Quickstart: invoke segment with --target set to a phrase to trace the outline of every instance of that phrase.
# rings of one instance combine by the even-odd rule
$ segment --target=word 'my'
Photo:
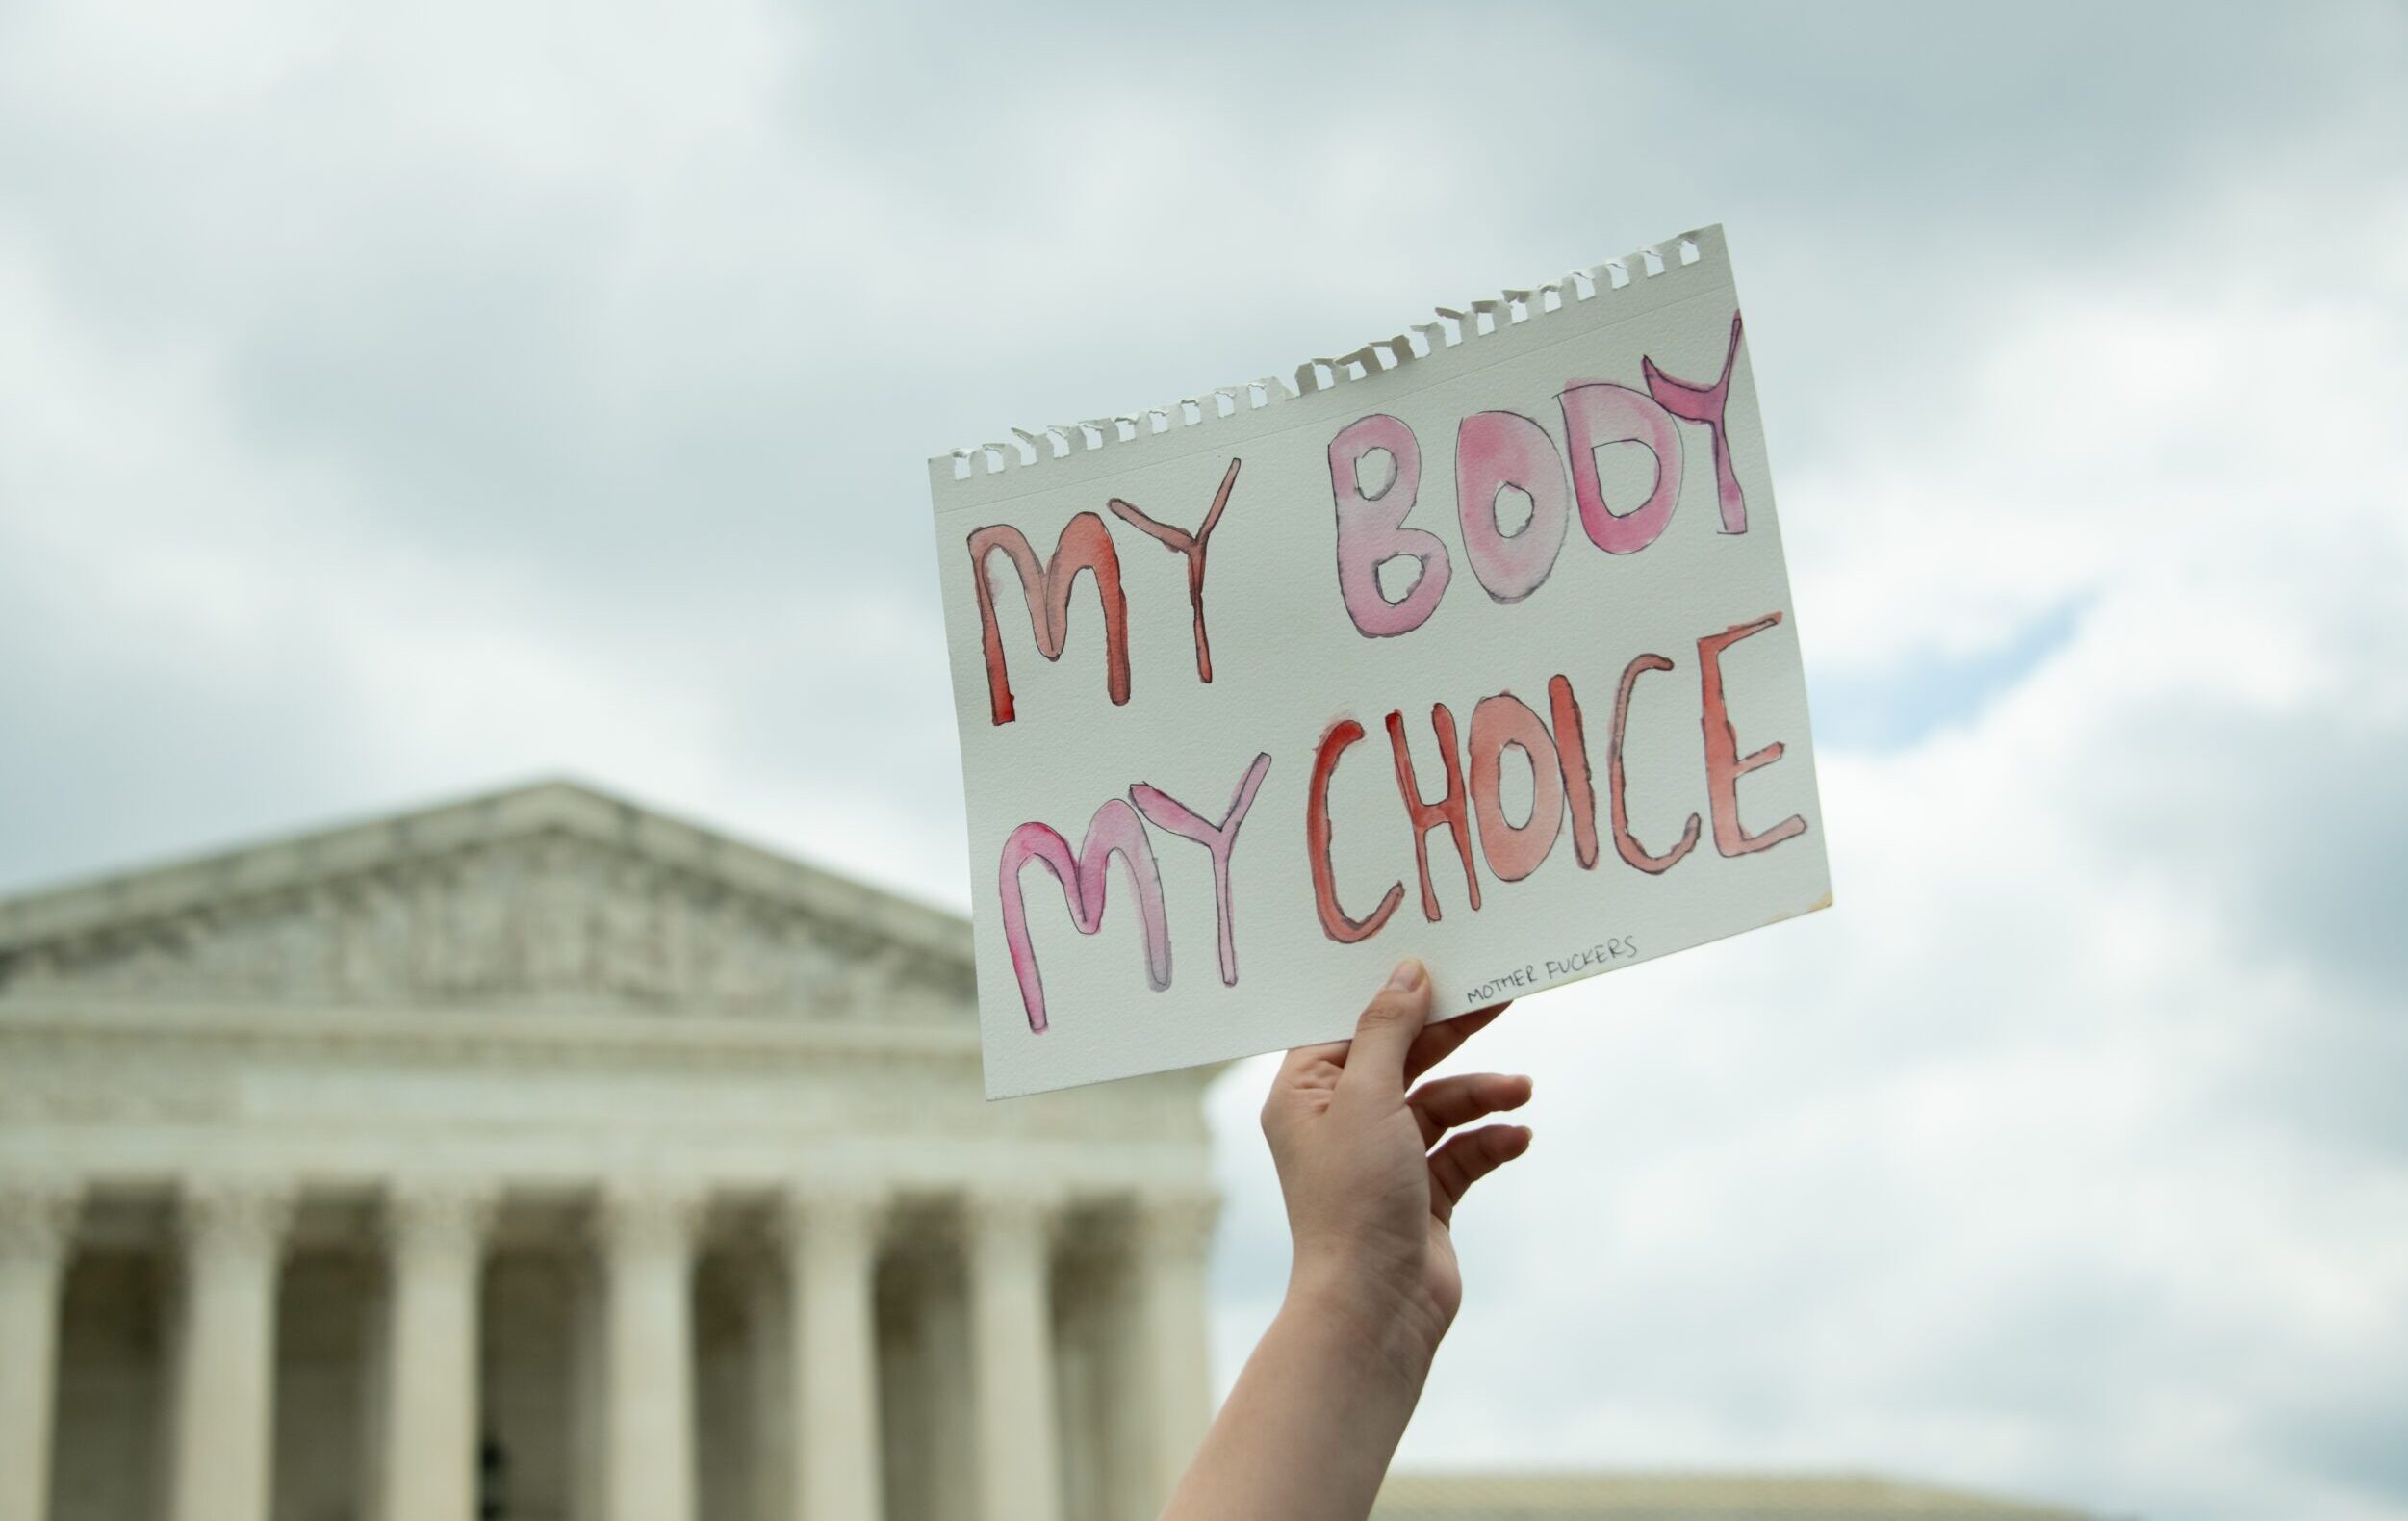
[[[1032,1032],[1041,1033],[1049,1026],[1043,982],[1030,934],[1020,879],[1023,867],[1033,861],[1047,867],[1063,890],[1076,930],[1092,936],[1102,929],[1112,857],[1120,857],[1138,904],[1148,986],[1158,992],[1170,985],[1171,946],[1158,866],[1146,824],[1203,845],[1210,855],[1215,888],[1220,978],[1227,987],[1239,981],[1229,867],[1239,833],[1272,760],[1263,752],[1248,766],[1219,821],[1212,821],[1148,783],[1134,784],[1127,799],[1110,797],[1096,810],[1076,854],[1061,833],[1038,820],[1022,823],[1008,837],[1000,857],[999,890],[1007,944]]]
[[[1013,723],[1016,715],[987,567],[991,554],[1001,551],[1017,572],[1037,650],[1048,661],[1059,660],[1066,644],[1069,604],[1078,576],[1088,574],[1096,591],[1105,624],[1107,692],[1114,707],[1129,702],[1131,680],[1126,604],[1118,557],[1108,525],[1092,510],[1074,515],[1058,535],[1053,555],[1041,564],[1022,530],[1009,523],[980,528],[968,536],[993,725]],[[1157,520],[1117,497],[1106,503],[1114,513],[1185,560],[1198,678],[1209,684],[1213,675],[1204,606],[1204,589],[1209,541],[1226,506],[1242,462],[1233,457],[1203,522],[1193,534]]]
[[[1746,500],[1734,469],[1724,420],[1743,333],[1742,316],[1734,311],[1724,367],[1711,385],[1683,381],[1643,357],[1645,391],[1607,381],[1571,381],[1557,398],[1567,442],[1561,453],[1544,425],[1520,413],[1491,409],[1459,420],[1455,451],[1457,511],[1467,560],[1488,595],[1499,604],[1523,601],[1546,581],[1560,554],[1575,509],[1588,539],[1609,554],[1632,554],[1655,541],[1670,524],[1684,475],[1678,422],[1704,424],[1710,435],[1722,532],[1742,535],[1748,527]],[[1451,580],[1452,560],[1445,540],[1426,529],[1405,526],[1421,494],[1422,450],[1412,427],[1395,416],[1372,413],[1342,428],[1326,449],[1336,515],[1338,591],[1354,627],[1367,637],[1393,637],[1420,628],[1435,611]],[[1043,561],[1021,529],[1010,523],[981,527],[967,536],[992,724],[1008,725],[1017,718],[988,564],[1001,552],[1017,574],[1037,654],[1058,662],[1067,643],[1069,605],[1081,575],[1089,578],[1103,617],[1107,697],[1117,707],[1132,697],[1127,599],[1113,533],[1102,516],[1089,509],[1070,518]],[[1191,532],[1159,521],[1126,501],[1111,498],[1108,510],[1184,560],[1198,679],[1214,680],[1204,597],[1210,541],[1231,496],[1242,460],[1232,458],[1201,525]],[[1638,506],[1620,510],[1608,503],[1597,466],[1598,450],[1622,443],[1642,446],[1654,459],[1653,486]],[[1402,557],[1421,566],[1409,588],[1393,602],[1379,587],[1379,568]],[[1509,532],[1499,519],[1499,500],[1517,491],[1530,506],[1528,522]],[[1377,488],[1365,484],[1363,466],[1375,455],[1391,465]]]

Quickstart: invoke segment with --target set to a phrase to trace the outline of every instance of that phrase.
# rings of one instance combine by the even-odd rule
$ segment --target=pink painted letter
[[[1554,565],[1567,531],[1571,508],[1561,459],[1550,435],[1533,420],[1509,411],[1484,411],[1465,417],[1459,425],[1456,453],[1458,512],[1471,569],[1492,598],[1500,603],[1519,602],[1543,584]],[[1530,498],[1531,517],[1518,532],[1508,535],[1499,528],[1496,508],[1498,494],[1506,487],[1518,488]]]
[[[1724,419],[1742,333],[1741,315],[1734,310],[1729,348],[1722,373],[1711,386],[1700,386],[1669,376],[1652,359],[1642,358],[1643,374],[1651,396],[1678,418],[1705,424],[1710,429],[1723,532],[1734,534],[1747,532],[1746,505],[1731,459]]]
[[[1389,637],[1415,630],[1435,610],[1452,573],[1445,542],[1425,530],[1402,527],[1417,499],[1421,463],[1418,442],[1406,424],[1392,416],[1376,413],[1350,424],[1332,440],[1327,451],[1336,513],[1338,572],[1342,599],[1358,631],[1368,637]],[[1421,575],[1403,598],[1392,604],[1380,590],[1378,567],[1395,557],[1410,555],[1421,563]],[[1362,460],[1376,450],[1390,454],[1394,474],[1380,491],[1366,495],[1357,470]]]
[[[1616,554],[1635,553],[1653,541],[1668,527],[1678,494],[1683,461],[1674,416],[1650,397],[1623,385],[1591,381],[1570,387],[1559,398],[1565,420],[1574,493],[1586,533],[1600,548]],[[1618,514],[1604,502],[1594,454],[1597,448],[1627,442],[1643,443],[1655,457],[1655,482],[1651,494],[1636,509]]]
[[[999,889],[1007,942],[1033,1033],[1048,1028],[1043,984],[1030,937],[1020,881],[1021,868],[1033,859],[1050,870],[1063,888],[1074,925],[1082,935],[1094,935],[1101,929],[1107,895],[1107,874],[1112,854],[1120,854],[1137,896],[1148,983],[1156,992],[1169,986],[1171,954],[1157,864],[1141,819],[1127,800],[1108,798],[1095,812],[1078,855],[1074,858],[1063,836],[1042,822],[1023,822],[1008,838],[1001,854]]]
[[[1229,862],[1241,828],[1272,760],[1268,754],[1261,752],[1243,775],[1221,820],[1217,825],[1156,787],[1141,782],[1132,786],[1131,796],[1147,821],[1205,846],[1210,853],[1215,886],[1220,975],[1225,986],[1236,986],[1238,976]]]

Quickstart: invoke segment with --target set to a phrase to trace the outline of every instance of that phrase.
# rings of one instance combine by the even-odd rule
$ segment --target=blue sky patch
[[[2071,599],[2024,623],[2002,642],[1986,650],[1962,655],[1928,650],[1880,671],[1818,671],[1809,657],[1807,675],[1816,741],[1820,748],[1885,752],[1911,747],[1940,730],[1973,721],[1990,703],[2014,687],[2070,639],[2086,604]]]

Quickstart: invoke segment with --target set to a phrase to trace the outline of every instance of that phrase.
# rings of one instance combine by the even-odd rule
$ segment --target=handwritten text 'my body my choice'
[[[1505,410],[1472,413],[1456,428],[1454,469],[1462,557],[1494,604],[1520,603],[1548,580],[1575,516],[1592,546],[1613,556],[1636,554],[1665,532],[1681,491],[1684,424],[1703,427],[1710,443],[1722,535],[1745,536],[1749,521],[1723,421],[1742,331],[1735,313],[1723,372],[1711,385],[1678,380],[1643,359],[1644,390],[1601,381],[1572,381],[1558,394],[1565,446],[1535,419]],[[1463,872],[1471,911],[1482,906],[1480,862],[1499,883],[1529,877],[1569,831],[1578,866],[1594,870],[1606,839],[1625,866],[1654,876],[1670,870],[1703,841],[1709,826],[1691,812],[1678,838],[1652,850],[1634,834],[1627,811],[1624,739],[1643,677],[1674,673],[1682,662],[1659,652],[1634,651],[1614,684],[1603,739],[1601,800],[1583,704],[1566,675],[1553,675],[1533,704],[1507,690],[1476,700],[1465,736],[1445,701],[1428,709],[1440,767],[1428,776],[1413,760],[1403,709],[1383,715],[1402,815],[1414,846],[1421,909],[1430,923],[1442,919],[1429,841],[1442,829]],[[1011,830],[997,861],[1002,924],[1032,1034],[1049,1028],[1045,992],[1021,887],[1023,867],[1035,861],[1055,876],[1079,933],[1101,931],[1112,857],[1121,858],[1138,910],[1146,977],[1157,991],[1170,983],[1170,936],[1149,826],[1207,849],[1215,882],[1218,972],[1229,987],[1240,978],[1229,869],[1239,834],[1273,758],[1255,755],[1217,820],[1141,781],[1095,809],[1077,851],[1052,823],[1029,819]],[[1361,637],[1390,639],[1422,628],[1447,593],[1455,553],[1438,534],[1406,524],[1421,496],[1422,448],[1409,425],[1385,413],[1353,420],[1328,443],[1338,594]],[[1016,571],[1037,653],[1054,661],[1064,653],[1073,590],[1086,575],[1103,612],[1107,695],[1116,707],[1130,700],[1128,607],[1114,536],[1100,513],[1082,510],[1062,529],[1046,560],[1012,524],[981,526],[967,536],[991,723],[1018,722],[989,560],[1001,553]],[[1779,609],[1695,637],[1695,708],[1713,847],[1726,858],[1766,850],[1806,832],[1797,814],[1753,832],[1741,823],[1737,781],[1782,757],[1780,740],[1742,755],[1728,707],[1722,662],[1728,649],[1782,622]],[[1315,745],[1302,831],[1319,925],[1330,941],[1350,944],[1377,935],[1408,896],[1405,882],[1391,883],[1360,915],[1341,901],[1329,804],[1334,776],[1366,727],[1342,714]],[[1183,560],[1198,679],[1214,679],[1204,597],[1209,548],[1243,464],[1233,458],[1197,530],[1173,528],[1115,497],[1111,513]],[[1532,965],[1470,991],[1478,1002],[1637,957],[1635,941],[1615,937],[1570,958]],[[1653,455],[1653,483],[1636,505],[1608,504],[1596,463],[1599,450],[1634,444]],[[1518,824],[1507,815],[1501,782],[1510,750],[1530,774],[1529,813]],[[1393,600],[1380,585],[1380,567],[1410,557],[1420,574]],[[1511,491],[1528,503],[1529,518],[1509,532],[1499,521],[1499,498]]]

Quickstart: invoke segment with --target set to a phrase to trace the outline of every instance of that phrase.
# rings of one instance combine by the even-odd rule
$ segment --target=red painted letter
[[[1780,760],[1785,747],[1778,740],[1743,758],[1737,755],[1737,741],[1727,711],[1720,657],[1729,646],[1779,624],[1782,615],[1777,611],[1699,640],[1704,705],[1703,725],[1710,807],[1717,851],[1728,857],[1763,850],[1805,832],[1806,825],[1802,816],[1793,814],[1761,834],[1750,835],[1740,821],[1736,786],[1739,777]]]
[[[1242,460],[1232,459],[1201,527],[1192,534],[1157,521],[1122,499],[1112,498],[1107,504],[1114,513],[1185,558],[1192,617],[1192,634],[1200,681],[1210,683],[1213,675],[1204,606],[1204,588],[1209,540],[1228,502]]]
[[[1392,884],[1373,912],[1363,921],[1349,917],[1338,902],[1332,861],[1332,828],[1328,812],[1328,790],[1343,751],[1365,737],[1365,729],[1353,719],[1343,719],[1329,727],[1318,748],[1308,794],[1308,850],[1319,917],[1328,939],[1343,943],[1360,941],[1378,932],[1404,897],[1401,883]]]
[[[1447,789],[1436,805],[1422,801],[1415,779],[1400,711],[1390,711],[1385,722],[1391,738],[1399,793],[1406,806],[1414,837],[1424,917],[1434,922],[1442,918],[1430,873],[1426,834],[1443,823],[1449,829],[1466,876],[1470,907],[1476,912],[1480,906],[1480,893],[1472,854],[1469,812],[1454,719],[1445,704],[1433,705],[1432,720],[1442,756]]]
[[[1090,573],[1105,621],[1108,693],[1114,706],[1129,702],[1130,675],[1125,601],[1116,554],[1103,518],[1089,510],[1076,514],[1063,529],[1050,561],[1041,566],[1026,537],[1015,526],[998,525],[976,529],[967,538],[980,614],[993,725],[1013,722],[1014,709],[986,565],[993,551],[1002,550],[1017,570],[1038,652],[1050,661],[1061,658],[1068,628],[1068,604],[1079,573]]]
[[[1632,834],[1628,824],[1623,754],[1630,700],[1639,676],[1648,671],[1670,671],[1675,663],[1658,654],[1641,654],[1627,664],[1618,686],[1608,748],[1608,776],[1610,826],[1618,853],[1627,864],[1649,873],[1662,873],[1685,856],[1698,842],[1702,822],[1694,812],[1687,817],[1681,838],[1674,848],[1660,857],[1649,854]]]
[[[1556,747],[1540,716],[1519,698],[1505,692],[1483,699],[1475,706],[1470,729],[1470,789],[1483,855],[1499,879],[1510,882],[1524,879],[1546,859],[1561,829],[1565,789]],[[1531,807],[1526,822],[1517,828],[1506,819],[1500,796],[1500,767],[1503,751],[1520,748],[1531,771],[1534,786]]]
[[[1550,679],[1549,687],[1555,740],[1561,759],[1561,770],[1571,814],[1576,860],[1583,869],[1593,868],[1598,858],[1594,793],[1586,748],[1582,716],[1567,678],[1559,674]]]

